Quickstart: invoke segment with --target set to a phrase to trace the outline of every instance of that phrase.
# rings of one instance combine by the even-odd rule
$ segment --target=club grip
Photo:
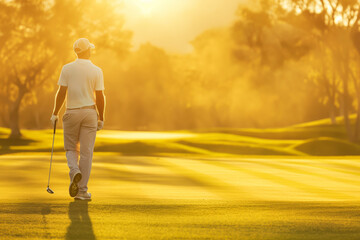
[[[56,129],[57,119],[56,121],[55,119],[54,126],[54,132],[53,132],[55,135]]]

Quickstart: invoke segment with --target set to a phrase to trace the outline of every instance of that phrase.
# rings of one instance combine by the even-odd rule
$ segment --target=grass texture
[[[204,129],[189,131],[157,132],[132,132],[103,130],[98,133],[95,151],[100,152],[115,152],[123,155],[134,156],[214,156],[218,157],[225,156],[250,155],[307,156],[331,156],[360,155],[360,145],[349,142],[347,139],[344,125],[342,123],[342,118],[338,117],[337,124],[331,125],[328,119],[320,120],[282,128],[252,129]],[[52,136],[52,130],[23,130],[23,138],[16,140],[6,139],[9,134],[9,129],[0,128],[0,154],[14,153],[19,152],[49,152],[51,148]],[[58,128],[55,141],[55,152],[63,152],[63,130]],[[355,121],[355,115],[351,115],[351,121]]]
[[[118,154],[95,154],[89,188],[93,198],[91,202],[77,202],[68,196],[68,171],[64,154],[55,154],[51,183],[51,188],[56,192],[52,196],[46,192],[47,177],[49,158],[48,154],[21,154],[0,155],[0,239],[169,239],[338,239],[357,239],[360,234],[359,210],[360,158],[310,157],[231,157],[215,158],[207,157],[191,158],[123,156]]]

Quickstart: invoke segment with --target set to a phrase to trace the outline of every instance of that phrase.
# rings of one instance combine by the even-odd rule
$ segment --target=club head
[[[51,194],[55,194],[53,193],[55,192],[48,187],[47,188],[47,192]]]

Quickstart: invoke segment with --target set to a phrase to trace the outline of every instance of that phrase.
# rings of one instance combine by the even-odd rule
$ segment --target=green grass
[[[123,156],[116,153],[95,153],[89,189],[93,196],[92,202],[76,202],[68,196],[68,171],[64,154],[55,154],[52,172],[51,187],[56,193],[50,196],[46,191],[49,154],[20,153],[0,156],[0,239],[134,239],[319,239],[358,239],[360,232],[359,211],[360,157],[299,157],[293,156],[273,157],[198,157],[184,158]]]
[[[360,232],[360,227],[357,221],[357,213],[360,209],[359,205],[355,204],[324,203],[314,202],[245,202],[193,201],[139,201],[135,203],[121,199],[120,201],[93,202],[43,202],[24,202],[3,204],[0,215],[8,217],[1,226],[2,239],[93,239],[232,239],[357,239]]]
[[[326,119],[322,119],[298,124],[293,125],[293,127],[306,127],[323,126],[332,126],[331,120],[328,118],[324,118]],[[349,115],[349,119],[351,124],[354,125],[357,117],[357,116],[356,112],[355,114],[351,114]],[[344,125],[344,120],[343,116],[339,116],[337,117],[336,118],[336,123],[340,125]]]
[[[236,134],[236,135],[252,137],[266,139],[274,139],[278,140],[285,139],[301,140],[311,138],[322,136],[332,137],[339,138],[346,138],[345,129],[343,125],[335,125],[333,126],[320,126],[298,127],[271,128],[265,129],[250,128],[238,129],[223,129],[203,130],[199,132],[218,132],[230,134]]]
[[[299,144],[293,145],[292,148],[301,152],[306,153],[310,155],[327,156],[340,155],[338,156],[347,155],[360,155],[360,147],[358,144],[354,144],[340,139],[324,137],[319,137],[321,138],[316,138],[310,139]]]
[[[75,202],[68,195],[68,169],[63,148],[62,130],[58,128],[55,140],[55,151],[51,179],[51,188],[55,191],[54,195],[47,194],[46,187],[52,139],[52,130],[23,130],[23,138],[18,140],[8,140],[9,129],[0,128],[0,239],[99,239],[300,239],[359,239],[360,229],[358,214],[360,207],[360,155],[359,145],[347,142],[343,125],[331,125],[327,119],[314,122],[274,129],[207,129],[192,131],[154,132],[130,132],[102,130],[98,132],[89,189],[93,196],[93,202]]]
[[[338,116],[336,125],[331,125],[330,120],[326,119],[280,128],[254,129],[245,128],[241,129],[202,129],[190,131],[156,132],[138,132],[108,131],[104,130],[98,133],[95,150],[102,152],[115,152],[131,156],[215,156],[219,157],[224,156],[251,155],[295,155],[299,156],[314,155],[326,156],[329,155],[360,155],[360,150],[359,145],[347,141],[345,129],[342,118]],[[8,140],[9,129],[0,128],[0,154],[23,152],[47,152],[51,149],[52,134],[52,130],[23,130],[23,138],[18,140]],[[63,152],[63,145],[62,130],[58,128],[56,137],[55,148],[55,152]],[[350,119],[353,125],[356,115],[351,115]]]

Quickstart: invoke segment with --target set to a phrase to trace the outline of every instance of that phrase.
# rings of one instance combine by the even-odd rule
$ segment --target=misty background
[[[95,44],[96,48],[91,57],[92,62],[103,69],[107,104],[104,128],[124,130],[164,130],[222,128],[257,128],[280,127],[325,118],[336,124],[336,116],[343,116],[350,139],[357,140],[359,125],[351,126],[349,116],[359,111],[360,93],[359,84],[360,42],[358,1],[323,0],[296,1],[284,0],[230,1],[231,5],[215,1],[194,1],[194,9],[174,5],[174,9],[179,9],[179,24],[164,24],[159,31],[151,30],[156,22],[166,22],[172,11],[167,7],[157,9],[147,1],[143,1],[143,20],[135,19],[134,7],[121,1],[20,0],[0,0],[0,84],[0,126],[11,128],[13,137],[19,137],[21,128],[42,129],[51,127],[50,120],[61,66],[77,58],[71,47],[78,37],[85,37]],[[219,4],[219,19],[225,19],[216,24],[216,8]],[[202,8],[210,7],[209,15],[202,14]],[[190,38],[187,46],[180,42]],[[185,35],[187,24],[190,31]],[[187,15],[191,11],[199,14]],[[148,37],[150,41],[140,42]],[[207,21],[210,27],[206,28]]]

